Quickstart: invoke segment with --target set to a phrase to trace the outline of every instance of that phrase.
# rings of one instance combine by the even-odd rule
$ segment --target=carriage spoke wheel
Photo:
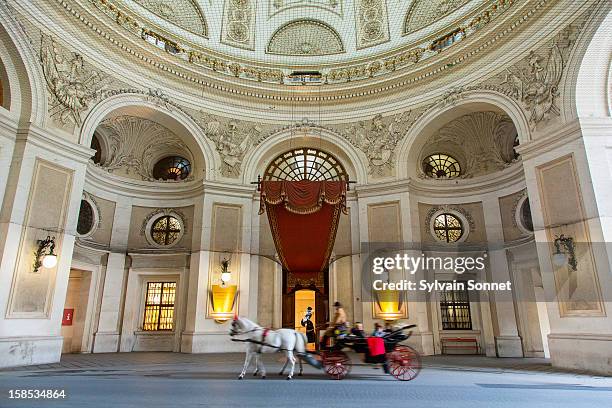
[[[399,380],[405,381],[409,381],[417,377],[420,372],[422,365],[420,356],[416,350],[408,346],[400,345],[396,345],[392,352],[387,354],[387,360],[390,374]]]
[[[323,366],[326,373],[331,377],[335,379],[340,380],[344,378],[350,371],[352,364],[350,358],[344,352],[340,351],[331,351],[323,355]]]

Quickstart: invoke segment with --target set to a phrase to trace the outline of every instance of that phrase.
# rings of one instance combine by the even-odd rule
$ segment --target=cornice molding
[[[60,156],[68,158],[73,161],[82,164],[86,164],[95,152],[93,149],[79,144],[73,143],[62,137],[56,135],[48,129],[39,127],[30,123],[27,127],[22,127],[17,130],[15,142],[19,142],[32,143],[33,145],[52,152]]]
[[[86,186],[85,190],[95,194],[101,191],[105,192],[110,195],[121,195],[133,198],[143,199],[178,200],[189,199],[203,195],[203,189],[202,180],[177,182],[161,182],[143,181],[111,174],[95,165],[90,161],[87,167],[86,178]]]

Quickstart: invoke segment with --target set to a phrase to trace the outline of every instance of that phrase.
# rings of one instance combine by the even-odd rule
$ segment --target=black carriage
[[[385,353],[375,356],[371,355],[367,337],[352,335],[341,335],[334,338],[320,352],[322,368],[331,377],[339,380],[344,378],[350,371],[352,367],[352,361],[343,350],[350,349],[364,356],[364,361],[369,364],[383,364],[387,373],[402,381],[409,381],[417,377],[422,367],[421,358],[418,352],[411,347],[400,343],[410,338],[411,332],[404,333],[417,325],[408,325],[388,333],[380,337],[384,343]]]

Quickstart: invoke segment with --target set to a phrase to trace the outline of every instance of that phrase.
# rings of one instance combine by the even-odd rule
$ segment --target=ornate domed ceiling
[[[156,28],[173,35],[194,46],[207,47],[236,56],[264,62],[283,62],[293,64],[312,64],[312,60],[297,57],[319,57],[333,55],[320,62],[336,61],[367,56],[375,52],[383,52],[408,44],[419,46],[427,45],[433,38],[460,27],[466,18],[478,11],[489,2],[485,0],[261,0],[229,0],[223,1],[201,0],[124,0],[121,4]]]
[[[128,30],[161,49],[193,64],[238,77],[255,77],[257,81],[283,83],[294,70],[316,70],[321,72],[323,81],[331,83],[370,78],[432,57],[478,31],[514,5],[514,0],[223,0],[80,0],[82,4],[93,5]]]

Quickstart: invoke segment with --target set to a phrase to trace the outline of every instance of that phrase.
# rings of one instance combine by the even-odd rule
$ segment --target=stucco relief
[[[340,36],[334,29],[327,25],[318,21],[312,20],[298,20],[289,23],[277,30],[272,36],[265,52],[269,54],[297,56],[301,55],[314,56],[337,54],[345,52],[343,43]]]
[[[369,175],[381,177],[392,175],[396,157],[396,148],[399,142],[407,133],[410,128],[425,110],[424,107],[414,111],[410,110],[402,113],[386,117],[380,114],[368,121],[362,121],[346,125],[334,127],[340,134],[363,152],[367,157],[369,168]]]
[[[241,171],[241,165],[244,159],[246,152],[252,147],[254,142],[259,138],[263,130],[262,126],[255,123],[223,118],[211,115],[201,111],[196,121],[209,139],[213,141],[216,150],[222,159],[220,171],[223,176],[233,178],[237,178]]]
[[[99,124],[98,131],[106,140],[109,148],[105,161],[101,163],[100,167],[109,172],[116,173],[129,177],[138,177],[143,180],[154,181],[152,170],[156,161],[168,155],[184,155],[188,160],[192,160],[191,155],[188,148],[178,136],[164,126],[150,120],[131,116],[124,115],[106,119]],[[192,174],[184,180],[193,180]]]
[[[590,13],[585,15],[562,30],[556,37],[545,46],[535,51],[531,51],[527,56],[491,80],[485,82],[484,86],[498,90],[518,101],[526,111],[530,125],[533,130],[560,116],[559,100],[561,96],[560,83],[569,57],[581,29]]]
[[[253,50],[255,45],[255,38],[256,0],[226,0],[224,7],[224,14],[222,30],[222,42],[237,47]]]
[[[134,1],[161,18],[170,22],[188,31],[205,36],[209,35],[208,34],[207,24],[203,13],[195,0],[134,0]]]
[[[387,6],[385,0],[355,0],[356,37],[358,49],[369,47],[389,41],[389,30],[387,14]]]
[[[90,106],[91,102],[98,98],[103,89],[109,81],[109,76],[94,69],[86,63],[80,54],[66,51],[58,45],[52,37],[41,34],[40,53],[40,61],[49,93],[49,115],[57,123],[62,126],[76,125],[80,126],[82,122],[82,115]]]
[[[516,130],[511,120],[508,116],[491,111],[486,112],[477,112],[463,116],[450,122],[444,126],[428,140],[421,154],[421,161],[429,154],[441,152],[453,155],[454,153],[461,157],[462,177],[471,177],[502,170],[514,162],[513,144],[516,136]],[[419,162],[420,177],[427,177],[423,172]]]

